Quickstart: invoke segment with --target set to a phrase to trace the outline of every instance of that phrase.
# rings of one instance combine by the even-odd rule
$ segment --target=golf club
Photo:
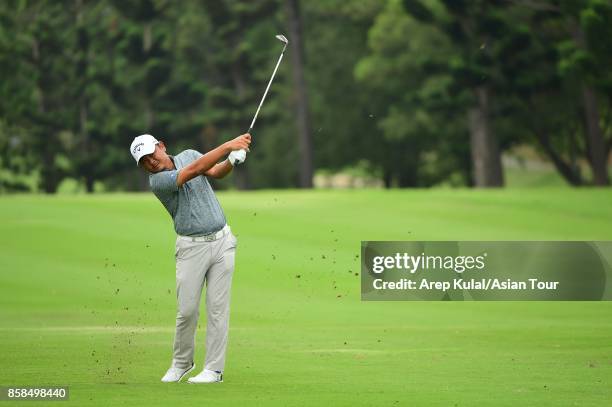
[[[288,44],[288,39],[284,35],[276,35],[276,38],[284,44],[284,46],[275,67],[271,77],[268,83],[262,98],[256,111],[247,133],[251,133],[253,128],[259,112],[268,92],[275,75],[283,57],[285,51]],[[236,158],[232,164],[235,166],[242,162]]]

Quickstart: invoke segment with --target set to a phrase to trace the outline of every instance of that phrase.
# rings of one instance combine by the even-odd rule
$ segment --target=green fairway
[[[612,400],[612,302],[360,302],[360,240],[612,240],[612,189],[547,188],[480,191],[443,189],[406,191],[386,190],[225,192],[217,194],[239,243],[233,289],[230,336],[224,383],[212,385],[164,384],[159,381],[171,362],[175,317],[174,233],[170,217],[152,194],[33,196],[5,196],[0,199],[0,332],[1,358],[0,385],[68,385],[72,405],[214,406],[327,405],[552,406],[603,406]],[[204,366],[204,311],[197,334],[196,373]],[[41,402],[20,402],[15,405],[37,405]]]

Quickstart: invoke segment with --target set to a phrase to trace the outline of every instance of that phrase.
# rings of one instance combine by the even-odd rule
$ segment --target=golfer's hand
[[[247,133],[227,142],[228,146],[231,150],[232,151],[243,150],[250,151],[249,147],[251,143],[251,134]]]
[[[228,145],[231,151],[228,159],[232,166],[240,164],[246,160],[246,153],[250,152],[249,147],[251,140],[251,136],[248,132],[228,142]]]
[[[229,154],[228,159],[232,166],[234,166],[238,164],[242,164],[246,159],[246,154],[247,156],[246,150],[242,149],[241,150],[233,151]]]

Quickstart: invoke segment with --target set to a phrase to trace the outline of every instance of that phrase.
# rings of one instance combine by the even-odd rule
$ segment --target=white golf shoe
[[[197,383],[195,384],[204,383],[212,383],[223,382],[223,374],[219,372],[206,369],[204,369],[201,373],[188,379],[188,383]]]
[[[192,371],[195,367],[195,363],[192,363],[191,367],[185,368],[181,368],[173,367],[169,368],[165,375],[162,377],[161,381],[166,383],[171,382],[178,382],[188,373]]]

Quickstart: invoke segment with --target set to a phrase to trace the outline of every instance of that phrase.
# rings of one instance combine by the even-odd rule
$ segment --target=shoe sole
[[[188,381],[189,384],[210,384],[219,383],[223,383],[223,379],[220,380],[212,382],[200,382]]]
[[[193,384],[210,384],[219,383],[223,383],[223,380],[218,380],[220,381],[210,382],[197,382],[189,381],[186,383]]]

